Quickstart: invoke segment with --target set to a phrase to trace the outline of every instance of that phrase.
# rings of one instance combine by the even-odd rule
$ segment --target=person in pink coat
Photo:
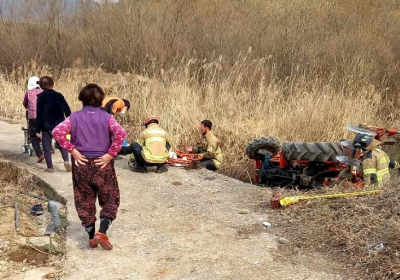
[[[28,129],[29,134],[32,145],[36,155],[38,158],[37,162],[40,163],[44,160],[43,152],[40,146],[40,138],[37,137],[35,132],[36,130],[36,119],[37,111],[36,113],[37,96],[43,91],[39,85],[39,77],[35,76],[31,76],[28,81],[27,90],[25,94],[23,102],[23,106],[27,109]]]

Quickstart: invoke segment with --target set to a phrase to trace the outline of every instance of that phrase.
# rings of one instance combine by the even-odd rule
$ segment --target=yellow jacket
[[[209,132],[204,135],[203,135],[201,144],[196,148],[195,147],[194,152],[203,154],[204,159],[212,159],[212,160],[218,170],[222,163],[222,152],[220,148],[220,143],[218,139],[213,133],[212,131],[207,131]]]
[[[146,162],[153,163],[164,163],[168,158],[169,152],[166,146],[167,142],[171,147],[172,143],[169,134],[157,124],[153,123],[148,126],[145,130],[141,132],[138,138],[137,142],[143,147],[142,154]]]
[[[378,146],[382,143],[374,138],[368,146],[366,150],[365,158],[362,163],[363,174],[365,185],[365,187],[369,187],[374,184],[378,186],[379,188],[383,186],[384,183],[390,180],[389,166],[390,160],[389,156]]]

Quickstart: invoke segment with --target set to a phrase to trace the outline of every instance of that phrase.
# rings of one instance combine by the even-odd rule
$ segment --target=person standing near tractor
[[[51,151],[52,145],[52,130],[67,117],[71,114],[70,108],[63,95],[53,89],[54,83],[53,78],[46,76],[40,78],[39,85],[42,88],[43,92],[38,95],[37,102],[36,135],[38,138],[42,138],[42,145],[44,156],[47,166],[46,172],[54,172],[54,167],[53,167]],[[61,148],[60,149],[61,154],[64,161],[64,166],[69,173],[71,170],[71,166],[68,157],[68,152]]]
[[[200,125],[200,129],[202,136],[202,142],[196,147],[187,147],[187,152],[194,153],[199,153],[203,155],[203,159],[201,161],[201,165],[208,170],[215,171],[221,167],[222,161],[222,154],[220,146],[220,143],[218,139],[214,134],[212,130],[212,122],[209,120],[203,120]]]
[[[113,247],[108,238],[106,233],[113,220],[115,220],[120,201],[120,194],[114,166],[114,158],[118,153],[126,136],[126,132],[112,116],[100,108],[105,94],[101,87],[95,84],[87,84],[79,94],[79,99],[82,103],[83,109],[74,113],[53,130],[53,135],[62,147],[72,154],[73,160],[72,174],[74,195],[76,209],[83,226],[88,234],[90,247],[95,248],[99,245],[106,250],[111,250]],[[97,196],[101,207],[99,232],[95,232],[96,212],[96,200]],[[65,137],[71,133],[71,142]]]
[[[362,167],[364,183],[364,188],[368,189],[376,187],[381,188],[390,180],[390,175],[389,168],[396,168],[397,164],[396,162],[390,160],[389,156],[382,150],[380,146],[381,142],[366,134],[359,134],[354,138],[353,144],[355,148],[361,148],[364,152],[364,157],[362,161]]]
[[[40,139],[36,137],[36,116],[37,96],[43,91],[39,85],[39,78],[33,75],[28,81],[27,90],[25,94],[23,102],[23,106],[27,109],[28,129],[31,143],[37,157],[37,163],[41,163],[44,159],[44,155],[40,146]]]
[[[167,171],[166,162],[169,156],[169,152],[172,142],[168,133],[159,126],[159,119],[154,116],[149,116],[144,122],[145,129],[140,134],[137,141],[134,142],[129,146],[122,148],[119,154],[124,155],[133,153],[135,159],[136,165],[133,169],[134,172],[146,173],[147,170],[146,166],[157,166],[156,173],[162,173]]]

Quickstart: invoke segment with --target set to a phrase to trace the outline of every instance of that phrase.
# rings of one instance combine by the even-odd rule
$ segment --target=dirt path
[[[261,223],[269,220],[265,213],[254,211],[261,197],[270,198],[268,191],[224,176],[203,170],[189,171],[174,167],[169,167],[169,172],[161,174],[150,173],[144,174],[136,174],[125,168],[127,160],[123,159],[116,162],[121,194],[121,203],[118,216],[109,231],[109,237],[115,246],[112,251],[88,248],[87,235],[81,226],[74,207],[72,189],[71,174],[65,171],[58,150],[54,158],[56,172],[52,174],[44,172],[45,164],[36,164],[36,159],[20,153],[20,145],[24,142],[21,126],[0,121],[0,150],[3,157],[29,169],[54,187],[57,192],[67,199],[69,226],[67,230],[67,243],[68,249],[64,279],[92,279],[255,279],[343,279],[323,257],[302,256],[296,259],[278,260],[274,257],[279,254],[277,236],[270,234]]]

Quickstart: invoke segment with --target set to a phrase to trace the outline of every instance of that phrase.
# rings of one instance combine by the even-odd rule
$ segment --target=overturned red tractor
[[[360,151],[354,148],[351,141],[331,142],[279,142],[275,137],[263,137],[250,142],[246,150],[247,156],[251,159],[255,159],[255,172],[254,183],[265,186],[295,186],[311,188],[323,186],[327,186],[339,180],[347,180],[358,187],[362,187],[361,156]],[[347,126],[348,129],[356,133],[363,133],[373,136],[384,144],[393,144],[397,141],[392,136],[399,133],[395,130],[388,130],[382,127],[369,126],[362,124],[358,126]]]

